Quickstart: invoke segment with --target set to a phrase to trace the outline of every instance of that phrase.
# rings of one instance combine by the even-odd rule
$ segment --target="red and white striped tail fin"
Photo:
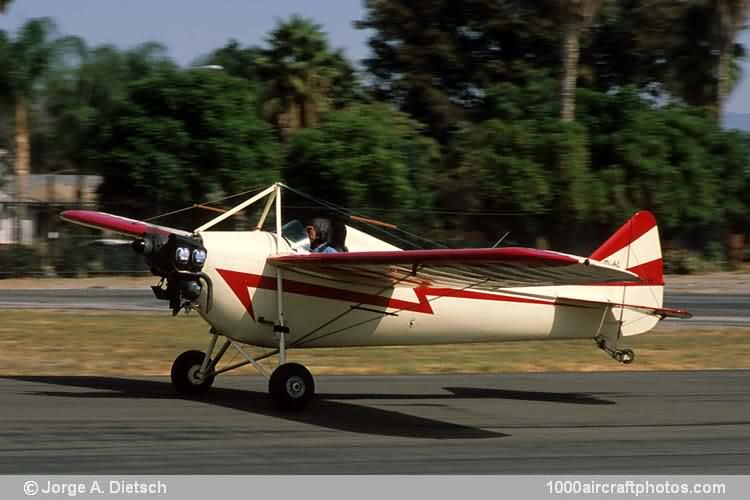
[[[591,259],[607,263],[635,273],[641,277],[641,282],[622,286],[622,304],[632,304],[659,309],[663,307],[663,264],[659,234],[656,220],[650,211],[639,211],[632,217],[596,250],[590,255]],[[646,331],[658,321],[645,320],[639,312],[625,310],[623,318],[622,335],[632,335]]]
[[[652,213],[647,211],[639,211],[632,217],[595,251],[590,255],[591,259],[605,262],[638,274],[646,285],[663,286],[663,265],[658,227],[655,219]]]

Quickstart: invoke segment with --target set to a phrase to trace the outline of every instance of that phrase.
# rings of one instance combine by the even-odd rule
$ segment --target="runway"
[[[149,289],[119,289],[90,288],[86,289],[0,289],[0,309],[32,309],[36,308],[53,309],[80,309],[142,311],[164,311],[168,309],[166,302],[157,300]],[[665,297],[665,306],[682,308],[691,311],[695,317],[685,325],[750,326],[750,294],[667,293]]]
[[[685,309],[693,313],[694,317],[688,321],[680,320],[669,320],[673,323],[682,321],[686,325],[745,326],[750,326],[750,293],[738,294],[682,293],[673,294],[665,293],[664,303],[666,307],[673,307]]]
[[[163,311],[168,310],[167,302],[156,299],[151,289],[111,289],[107,288],[61,289],[42,288],[44,289],[0,289],[0,309],[70,309],[93,310],[146,311]]]
[[[488,474],[748,474],[750,470],[750,371],[672,372],[633,372],[623,368],[621,372],[418,376],[318,377],[319,399],[304,413],[281,413],[274,409],[265,392],[265,381],[258,377],[222,376],[204,401],[178,399],[165,378],[29,377],[0,377],[0,474],[35,473],[97,474],[198,473],[264,474],[435,473]]]

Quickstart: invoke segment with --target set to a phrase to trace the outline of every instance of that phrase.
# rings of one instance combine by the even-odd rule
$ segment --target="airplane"
[[[133,248],[144,257],[153,274],[162,280],[152,288],[156,297],[168,301],[174,315],[183,310],[196,310],[211,328],[207,350],[189,350],[176,357],[171,369],[171,380],[178,393],[195,398],[206,394],[219,374],[250,364],[269,378],[268,391],[279,408],[298,411],[306,407],[315,394],[314,378],[305,366],[286,360],[290,348],[457,344],[529,339],[594,339],[597,346],[620,363],[632,363],[635,352],[618,346],[623,337],[646,333],[665,317],[691,318],[686,310],[663,307],[663,265],[657,223],[650,211],[639,211],[588,257],[524,247],[405,250],[346,224],[346,252],[312,253],[306,227],[297,219],[282,224],[282,191],[294,189],[277,182],[190,232],[95,211],[67,210],[60,217],[70,222],[134,237]],[[217,231],[212,227],[265,198],[265,205],[254,231]],[[218,363],[231,347],[245,359],[220,368]],[[258,362],[276,354],[279,364],[269,376]],[[261,356],[251,356],[243,346],[248,345],[273,349]],[[263,230],[264,223],[275,206],[275,230]],[[217,351],[219,337],[224,339]]]

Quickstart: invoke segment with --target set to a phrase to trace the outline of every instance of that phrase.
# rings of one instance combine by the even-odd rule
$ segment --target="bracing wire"
[[[313,196],[290,187],[284,184],[279,184],[284,188],[298,195],[344,216],[349,217],[355,214],[350,210],[327,201],[316,198]],[[392,237],[405,244],[414,248],[420,249],[421,247],[413,242],[400,237],[392,232],[372,224],[367,225],[372,230]],[[397,231],[416,239],[418,239],[439,247],[447,248],[447,246],[429,239],[409,232],[398,227]]]
[[[212,204],[219,203],[226,200],[245,195],[258,192],[267,187],[265,184],[261,186],[255,186],[244,191],[236,193],[217,199],[202,202],[201,204],[207,205]],[[165,217],[188,211],[196,208],[196,203],[182,208],[153,216],[144,220],[144,222],[148,222]]]
[[[189,211],[200,205],[207,205],[219,203],[237,197],[256,193],[265,188],[267,185],[257,185],[242,191],[219,198],[206,201],[163,213],[144,219],[144,222],[151,222],[166,217]],[[315,204],[315,206],[295,206],[291,208],[309,208],[322,207],[346,217],[362,214],[336,204],[315,197],[284,184],[280,183],[283,188]],[[401,237],[392,230],[385,229],[373,224],[363,222],[372,231],[394,238],[400,243],[412,248],[420,249],[424,248],[409,239]],[[520,213],[509,212],[461,211],[436,210],[427,210],[431,213],[447,215],[467,215],[478,216],[501,215],[516,215]],[[449,248],[445,245],[399,227],[394,230],[414,240],[422,241],[433,247]],[[373,208],[366,211],[375,212],[395,212],[401,209],[383,209]],[[418,209],[405,209],[404,211],[413,211]]]

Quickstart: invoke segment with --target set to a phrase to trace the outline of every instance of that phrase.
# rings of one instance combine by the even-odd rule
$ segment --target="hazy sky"
[[[109,43],[127,48],[151,40],[162,42],[168,48],[172,57],[181,64],[188,64],[197,57],[223,45],[231,38],[235,38],[245,45],[262,43],[266,35],[276,25],[276,20],[286,18],[295,13],[310,17],[323,26],[334,47],[345,49],[351,59],[361,59],[366,53],[366,33],[353,27],[352,21],[360,18],[363,10],[360,0],[83,0],[14,0],[5,15],[0,17],[0,29],[15,31],[28,18],[48,16],[54,19],[61,33],[81,36],[93,45]]]
[[[180,64],[187,65],[196,58],[223,45],[231,38],[237,39],[244,45],[261,44],[278,19],[297,13],[313,19],[322,26],[334,47],[343,48],[349,58],[358,61],[368,54],[367,33],[353,27],[352,22],[363,17],[362,0],[217,0],[210,2],[203,0],[14,0],[6,14],[0,17],[0,29],[13,32],[29,18],[47,16],[54,19],[61,33],[82,36],[90,45],[113,44],[123,48],[154,40],[166,45],[171,56]],[[726,109],[731,112],[750,113],[750,62],[744,62],[744,79],[730,98]],[[746,32],[740,37],[745,46],[750,46],[750,32]]]

